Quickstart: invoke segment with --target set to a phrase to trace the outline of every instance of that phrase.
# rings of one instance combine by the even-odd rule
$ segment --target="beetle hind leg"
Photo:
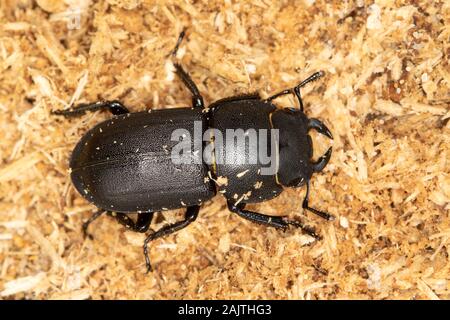
[[[148,243],[158,238],[163,237],[180,230],[186,227],[194,221],[195,221],[197,217],[199,212],[200,206],[191,206],[187,208],[184,219],[173,224],[167,225],[156,231],[150,234],[144,241],[143,250],[145,258],[147,270],[147,273],[153,270],[150,261],[148,251]]]
[[[60,110],[52,111],[52,114],[57,115],[61,115],[67,117],[76,117],[85,114],[85,112],[90,111],[104,110],[106,109],[114,115],[117,115],[129,113],[129,110],[120,102],[116,100],[112,101],[100,101],[93,103],[85,103],[79,104],[75,106],[65,110]]]
[[[200,93],[196,85],[190,76],[183,68],[180,63],[174,62],[174,66],[177,74],[181,79],[192,95],[192,103],[194,108],[198,108],[203,109],[204,107],[204,103],[203,98]],[[172,53],[172,58],[174,59],[176,58],[176,54],[183,39],[185,35],[185,29],[180,34],[175,47]]]

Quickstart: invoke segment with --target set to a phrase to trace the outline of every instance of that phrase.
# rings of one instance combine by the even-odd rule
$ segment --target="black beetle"
[[[322,171],[331,157],[331,148],[315,162],[311,160],[313,153],[312,141],[307,131],[314,129],[332,139],[329,129],[319,119],[309,118],[304,114],[300,88],[322,76],[324,72],[316,72],[292,89],[285,90],[264,100],[257,93],[230,97],[215,102],[206,109],[198,88],[180,64],[174,63],[177,74],[192,94],[193,107],[157,110],[146,112],[129,113],[128,109],[118,101],[102,101],[90,104],[81,104],[69,109],[52,112],[57,115],[78,116],[87,111],[107,109],[115,116],[99,124],[87,132],[76,145],[70,160],[71,177],[75,187],[82,196],[100,209],[83,224],[83,231],[86,236],[88,225],[104,213],[116,218],[118,222],[137,232],[146,232],[149,228],[154,212],[186,207],[185,219],[163,227],[147,236],[144,242],[144,249],[147,271],[152,270],[148,254],[148,242],[184,228],[196,219],[202,203],[214,197],[217,191],[226,197],[229,210],[251,221],[284,230],[290,225],[301,228],[310,235],[320,238],[313,230],[296,221],[279,216],[271,216],[246,210],[244,205],[271,199],[279,195],[285,187],[299,187],[306,184],[307,190],[302,207],[328,220],[333,220],[334,216],[308,206],[309,181],[313,173]],[[273,151],[272,144],[267,143],[264,147],[275,153],[279,169],[271,174],[260,174],[264,166],[258,154],[256,163],[219,161],[218,155],[224,159],[231,154],[237,159],[253,155],[256,151],[246,144],[243,148],[233,143],[231,150],[217,143],[216,135],[210,139],[214,143],[214,151],[209,164],[204,161],[186,164],[174,162],[170,155],[175,143],[171,137],[173,131],[182,128],[191,134],[195,132],[194,123],[202,124],[202,134],[210,127],[224,134],[230,129],[241,129],[246,132],[251,129],[259,129],[267,139],[269,130],[278,129],[278,143]],[[288,108],[277,109],[272,100],[286,94],[295,94],[301,109]],[[172,53],[173,58],[184,36],[183,30]],[[133,221],[127,214],[137,212],[137,220]],[[259,141],[257,147],[263,147]]]

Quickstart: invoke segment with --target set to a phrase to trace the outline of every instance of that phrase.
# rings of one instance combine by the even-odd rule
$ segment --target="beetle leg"
[[[194,108],[198,108],[203,109],[204,107],[203,97],[201,95],[196,85],[193,81],[188,73],[184,70],[180,64],[176,63],[174,63],[175,68],[177,74],[181,79],[191,93],[192,95],[192,103]]]
[[[113,101],[101,101],[93,103],[85,103],[79,104],[75,106],[65,110],[60,110],[52,111],[52,114],[65,116],[66,117],[74,117],[83,115],[87,111],[95,111],[99,110],[108,109],[113,115],[117,115],[129,113],[129,110],[120,102],[115,100]]]
[[[308,180],[306,183],[307,191],[306,189],[306,194],[302,205],[303,209],[308,210],[321,217],[327,220],[332,221],[336,218],[334,216],[330,214],[316,209],[311,207],[309,207],[308,201],[310,188],[310,184]]]
[[[147,271],[148,272],[152,271],[152,269],[148,253],[148,243],[158,238],[163,237],[180,230],[186,227],[191,223],[196,220],[199,212],[200,206],[191,206],[187,208],[185,215],[184,220],[165,226],[151,234],[146,238],[144,242],[143,249],[144,254],[146,263]]]
[[[300,92],[300,88],[304,86],[310,82],[314,81],[318,79],[324,75],[324,71],[318,71],[313,74],[293,88],[284,90],[266,99],[265,101],[269,102],[281,96],[289,94],[294,94],[297,98],[299,103],[300,109],[303,113],[304,109],[303,103]]]
[[[315,118],[310,118],[308,124],[308,129],[313,129],[322,134],[326,136],[331,139],[333,139],[333,137],[330,131],[325,124],[321,121]]]
[[[136,231],[142,233],[146,232],[148,230],[154,215],[154,212],[145,212],[141,213],[138,213],[138,215],[136,223]]]
[[[279,229],[286,230],[289,225],[292,225],[301,229],[306,233],[311,236],[317,239],[321,239],[321,237],[311,228],[302,224],[300,221],[289,220],[284,217],[278,216],[271,216],[251,211],[244,210],[246,204],[242,203],[235,205],[233,201],[228,201],[227,204],[230,211],[236,213],[243,218],[255,223],[264,225],[272,227]]]
[[[92,241],[93,237],[93,236],[87,232],[88,227],[89,225],[107,211],[103,210],[98,210],[84,223],[83,223],[82,227],[84,238],[89,237]]]
[[[138,213],[138,217],[136,223],[129,217],[124,213],[107,211],[109,212],[106,213],[110,216],[114,217],[119,223],[123,225],[127,228],[133,231],[142,233],[146,232],[149,228],[154,213],[152,212],[148,212]]]
[[[203,97],[201,95],[196,85],[190,76],[183,68],[180,63],[174,62],[174,66],[177,74],[181,79],[192,95],[192,103],[194,108],[199,108],[203,109],[204,107]],[[172,50],[172,55],[173,59],[176,58],[176,54],[181,43],[185,35],[185,29],[180,34],[175,47],[173,51]]]

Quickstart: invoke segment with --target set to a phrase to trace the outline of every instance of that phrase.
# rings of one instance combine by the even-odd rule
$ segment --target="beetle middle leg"
[[[183,68],[180,63],[174,62],[174,66],[177,74],[181,79],[192,95],[192,103],[194,108],[199,108],[203,109],[204,107],[203,97],[201,95],[196,85],[190,76]],[[172,58],[175,59],[178,49],[185,35],[184,29],[180,34],[175,47],[172,53]]]
[[[255,223],[261,224],[279,229],[286,230],[289,225],[300,228],[306,233],[311,236],[317,239],[321,238],[313,229],[309,227],[304,225],[300,222],[292,220],[286,219],[285,217],[275,216],[271,216],[256,212],[245,210],[245,204],[243,203],[236,205],[231,201],[228,201],[227,203],[229,210],[237,214],[243,218]]]
[[[194,221],[195,221],[197,217],[199,212],[200,206],[191,206],[187,208],[185,215],[184,220],[165,226],[151,234],[145,239],[143,247],[144,254],[146,262],[147,272],[153,271],[152,269],[148,253],[148,243],[158,238],[163,237],[180,230],[186,227]]]
[[[79,104],[75,106],[65,110],[60,110],[52,111],[52,114],[65,116],[66,117],[75,117],[83,115],[87,111],[91,111],[104,110],[106,109],[114,115],[117,115],[129,113],[129,110],[120,102],[116,100],[111,101],[100,101],[93,103],[85,103]]]

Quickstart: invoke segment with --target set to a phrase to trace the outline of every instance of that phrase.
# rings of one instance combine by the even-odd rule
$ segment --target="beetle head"
[[[281,110],[277,110],[272,117],[273,127],[279,129],[280,134],[279,145],[279,161],[278,180],[283,186],[292,187],[299,187],[305,184],[311,177],[313,173],[322,171],[330,159],[332,151],[331,146],[327,152],[316,161],[312,161],[313,151],[313,147],[312,140],[308,132],[313,129],[333,140],[332,135],[328,128],[319,120],[314,118],[309,119],[301,110],[290,108],[286,108]]]

